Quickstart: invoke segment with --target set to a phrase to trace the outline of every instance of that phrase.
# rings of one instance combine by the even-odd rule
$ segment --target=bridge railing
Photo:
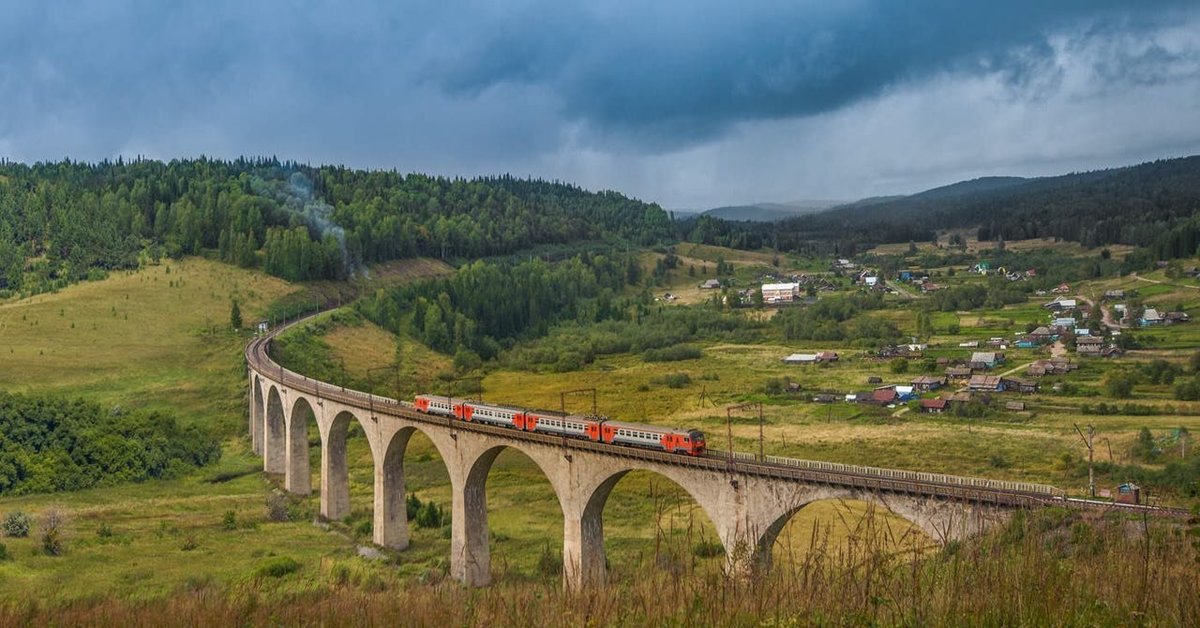
[[[734,451],[731,458],[736,462],[763,463],[818,471],[876,477],[900,480],[994,490],[1011,491],[1044,495],[1051,497],[1061,497],[1066,494],[1060,489],[1050,486],[1032,483],[997,480],[911,471],[798,459],[768,455],[762,461],[753,453]],[[710,449],[705,453],[709,458],[731,459],[728,450]]]

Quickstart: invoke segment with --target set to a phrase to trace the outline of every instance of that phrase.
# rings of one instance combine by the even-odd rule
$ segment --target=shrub
[[[181,551],[191,551],[196,549],[199,547],[199,543],[197,539],[194,535],[190,534],[185,537],[185,538],[181,546]]]
[[[694,545],[692,551],[693,555],[700,558],[710,558],[722,556],[724,553],[723,545],[718,541],[710,541],[702,540]]]
[[[112,528],[107,523],[101,523],[98,528],[96,532],[98,537],[103,538],[110,538],[114,535]]]
[[[222,521],[222,528],[231,531],[237,529],[237,520],[235,511],[229,510],[224,513]]]
[[[891,361],[890,366],[890,371],[895,374],[906,373],[909,369],[908,359],[900,358]]]
[[[278,556],[269,558],[259,563],[255,570],[255,576],[262,578],[266,577],[273,578],[279,578],[297,572],[300,566],[297,561],[289,557]]]
[[[425,528],[438,528],[442,526],[444,517],[444,512],[438,505],[431,501],[424,503],[417,514],[414,521],[418,527]]]
[[[16,538],[23,538],[28,536],[31,526],[31,520],[28,514],[19,510],[8,513],[3,522],[2,526],[5,536]]]
[[[267,496],[266,503],[267,516],[268,520],[275,522],[285,522],[290,520],[289,506],[286,497],[276,492],[273,492]]]
[[[688,374],[684,373],[673,373],[657,377],[651,380],[653,384],[659,385],[663,385],[669,388],[676,389],[683,388],[690,384],[692,380]]]
[[[563,559],[560,553],[554,551],[547,542],[543,547],[537,563],[536,570],[538,574],[544,577],[550,577],[562,575],[563,567]]]
[[[1106,376],[1104,382],[1105,389],[1109,396],[1120,399],[1129,398],[1132,394],[1136,379],[1135,375],[1131,373],[1125,373],[1117,371],[1112,371]]]
[[[657,362],[680,361],[693,359],[697,359],[703,357],[703,351],[698,347],[694,345],[684,344],[680,344],[658,349],[647,349],[642,356],[644,362]]]
[[[65,528],[67,521],[66,514],[60,509],[56,507],[50,507],[42,513],[39,522],[40,545],[44,553],[51,556],[60,556],[65,550]]]
[[[2,543],[0,543],[0,562],[5,561],[9,559],[9,555],[6,546]]]

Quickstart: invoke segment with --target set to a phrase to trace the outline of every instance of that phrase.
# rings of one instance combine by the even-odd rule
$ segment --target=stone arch
[[[309,437],[309,426],[317,423],[316,410],[305,396],[297,395],[288,416],[286,442],[285,469],[285,489],[293,494],[308,495],[312,492]]]
[[[796,514],[816,503],[836,500],[864,502],[908,523],[934,542],[945,542],[945,531],[936,529],[937,522],[922,517],[915,498],[901,495],[882,495],[876,492],[834,487],[807,487],[793,497],[792,503],[784,505],[783,510],[774,514],[755,544],[755,563],[760,567],[766,568],[771,566],[773,549],[784,529]]]
[[[406,549],[409,544],[409,530],[405,506],[406,488],[404,469],[404,457],[412,436],[419,431],[432,442],[444,464],[453,484],[455,476],[450,463],[449,453],[438,434],[417,425],[406,425],[397,430],[381,445],[382,453],[375,456],[375,473],[373,527],[373,540],[376,545],[397,549]]]
[[[716,530],[723,548],[727,543],[718,514],[721,494],[727,479],[717,474],[708,473],[690,477],[671,468],[632,466],[611,472],[599,478],[592,488],[582,493],[581,502],[568,517],[564,553],[564,580],[568,587],[581,587],[602,584],[606,575],[603,513],[613,490],[631,471],[643,471],[667,480],[682,490],[692,499]],[[701,481],[693,485],[693,480]]]
[[[280,390],[273,382],[268,388],[266,398],[266,410],[264,424],[264,439],[263,443],[264,455],[264,470],[268,473],[280,474],[285,473],[286,451],[286,423]]]
[[[249,431],[251,438],[253,453],[261,455],[264,451],[263,446],[265,411],[261,378],[257,373],[251,372],[251,397],[250,422]]]
[[[451,572],[453,576],[472,586],[485,586],[491,582],[490,541],[487,506],[486,483],[497,457],[507,449],[514,450],[534,462],[552,488],[565,519],[564,492],[556,482],[561,478],[556,464],[562,454],[558,449],[548,452],[536,447],[524,447],[514,441],[500,445],[488,446],[470,461],[466,467],[467,471],[458,486],[454,487],[452,515]]]

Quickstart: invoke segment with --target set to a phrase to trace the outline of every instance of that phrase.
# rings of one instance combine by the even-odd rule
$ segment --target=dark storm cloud
[[[593,188],[615,188],[672,206],[851,196],[905,190],[982,173],[1034,174],[1106,165],[1200,149],[1200,13],[1191,2],[870,0],[765,2],[516,0],[512,2],[209,0],[9,0],[0,19],[0,156],[25,161],[60,158],[95,159],[137,154],[166,159],[204,154],[226,157],[248,154],[465,175],[506,172],[572,180]]]
[[[1050,55],[1046,34],[1068,27],[1138,32],[1163,21],[1161,10],[1189,5],[1182,2],[1135,3],[1098,0],[1012,1],[983,3],[936,0],[821,3],[792,1],[749,3],[675,2],[668,5],[639,2],[605,2],[597,9],[544,1],[459,26],[460,48],[446,47],[425,72],[426,78],[446,89],[467,93],[505,82],[548,85],[563,99],[567,115],[605,131],[617,129],[675,144],[708,138],[738,121],[811,115],[836,109],[901,83],[922,80],[943,71],[1006,71],[1017,79]],[[1138,71],[1118,66],[1113,71]]]

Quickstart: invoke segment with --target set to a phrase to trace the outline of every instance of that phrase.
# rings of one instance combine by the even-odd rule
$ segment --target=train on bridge
[[[414,398],[413,406],[423,413],[455,418],[462,421],[484,423],[524,431],[568,437],[598,442],[698,456],[703,454],[706,446],[704,434],[697,430],[682,430],[651,425],[610,420],[604,417],[574,415],[542,410],[529,410],[517,407],[484,403],[422,393]]]

